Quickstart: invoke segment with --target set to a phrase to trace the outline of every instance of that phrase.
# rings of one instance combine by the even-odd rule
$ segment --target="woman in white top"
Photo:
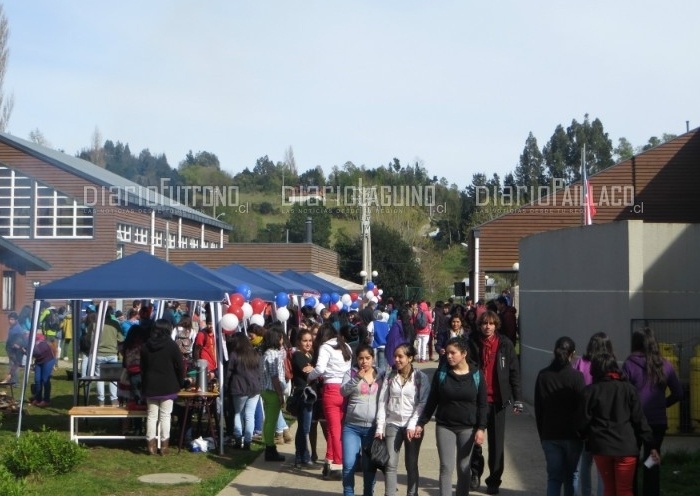
[[[319,347],[314,369],[310,372],[307,378],[309,382],[318,379],[322,379],[322,404],[327,426],[327,447],[326,460],[323,473],[324,477],[332,478],[340,480],[342,476],[342,445],[341,441],[343,409],[344,400],[340,390],[341,384],[344,376],[351,366],[352,351],[349,345],[345,343],[343,336],[330,324],[323,324],[319,330],[319,339],[321,346]]]
[[[412,364],[417,352],[413,345],[404,342],[396,348],[394,354],[395,369],[390,372],[382,386],[378,401],[376,437],[385,439],[390,457],[385,470],[385,496],[395,496],[397,488],[397,471],[399,452],[402,445],[406,440],[405,463],[407,474],[407,496],[416,496],[418,492],[418,483],[419,479],[418,460],[422,437],[416,430],[417,423],[426,405],[430,390],[430,381],[423,371],[413,368]]]

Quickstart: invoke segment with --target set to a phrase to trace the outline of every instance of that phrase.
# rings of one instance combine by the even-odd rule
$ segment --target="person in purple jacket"
[[[663,439],[668,426],[666,409],[681,400],[683,396],[683,390],[675,370],[669,361],[661,357],[658,344],[651,329],[646,328],[633,332],[631,343],[631,353],[623,365],[623,371],[638,392],[643,412],[652,431],[654,439],[653,448],[660,452]],[[639,493],[636,487],[637,478],[635,477],[635,494],[640,494],[644,496],[658,496],[660,492],[660,472],[659,465],[655,464],[651,468],[643,467],[643,492]],[[648,447],[643,454],[642,461],[649,457]],[[670,395],[666,396],[667,386],[670,391]]]

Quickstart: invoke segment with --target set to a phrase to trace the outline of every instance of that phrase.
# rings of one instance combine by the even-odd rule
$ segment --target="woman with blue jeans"
[[[383,376],[374,366],[374,350],[370,345],[363,343],[356,348],[355,355],[357,365],[345,374],[340,391],[346,402],[346,408],[342,432],[343,464],[342,475],[344,496],[354,496],[354,475],[358,452],[361,456],[362,468],[364,485],[363,496],[372,496],[375,480],[376,468],[367,454],[374,438],[378,396]]]
[[[232,397],[233,425],[233,444],[235,448],[250,449],[253,433],[255,412],[260,396],[261,387],[260,372],[260,358],[245,334],[238,332],[231,339],[231,350],[227,370],[227,379],[226,383]]]
[[[303,391],[307,384],[307,375],[313,368],[312,362],[313,356],[313,333],[307,329],[301,329],[297,335],[297,344],[296,351],[292,354],[291,361],[293,375],[292,382],[292,394],[301,397],[297,415],[297,428],[295,440],[295,468],[313,468],[314,464],[311,459],[311,454],[308,440],[312,419],[313,403],[308,404],[303,401]]]
[[[55,339],[51,338],[51,341],[46,340],[43,334],[36,335],[36,342],[33,351],[33,356],[35,360],[35,368],[34,366],[35,379],[33,391],[35,396],[30,404],[40,407],[46,407],[50,405],[51,383],[51,378],[56,361],[56,344]]]
[[[574,478],[583,448],[583,444],[576,431],[573,419],[577,412],[580,397],[585,386],[583,374],[571,367],[571,360],[575,351],[575,343],[570,337],[561,337],[555,342],[554,357],[549,366],[539,372],[536,380],[534,402],[536,423],[545,457],[547,470],[547,496],[559,496],[563,487],[565,496],[574,496]]]
[[[382,386],[378,400],[376,438],[385,439],[389,453],[389,461],[386,466],[385,479],[385,496],[395,496],[397,489],[397,469],[401,447],[405,444],[405,464],[407,475],[407,496],[417,496],[419,480],[418,458],[423,437],[417,428],[417,423],[424,410],[430,390],[430,383],[426,374],[412,366],[417,353],[414,346],[404,342],[394,350],[394,369],[387,376]]]

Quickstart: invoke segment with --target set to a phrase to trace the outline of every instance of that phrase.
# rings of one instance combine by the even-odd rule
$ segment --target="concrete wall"
[[[630,319],[700,318],[700,258],[700,226],[680,224],[645,224],[640,221],[626,221],[546,232],[523,239],[520,244],[520,300],[521,364],[524,398],[532,402],[536,373],[550,362],[554,343],[558,337],[566,335],[574,339],[579,355],[584,354],[590,335],[601,330],[612,337],[617,357],[622,360],[629,354]]]

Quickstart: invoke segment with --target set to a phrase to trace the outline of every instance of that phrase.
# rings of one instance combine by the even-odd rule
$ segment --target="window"
[[[162,231],[155,231],[154,235],[153,236],[153,245],[157,247],[161,247],[163,246],[163,242],[164,232]]]
[[[93,234],[93,216],[91,212],[75,200],[50,187],[35,183],[35,222],[34,237],[39,238],[91,238]]]
[[[199,248],[199,239],[195,238],[190,238],[189,241],[189,248]]]
[[[219,244],[216,242],[211,242],[209,248],[213,249],[217,249],[219,248]]]
[[[134,243],[144,245],[148,244],[148,229],[141,227],[134,227]]]
[[[168,237],[168,248],[173,249],[176,247],[176,234],[169,234]]]
[[[15,271],[3,271],[2,290],[2,311],[9,311],[14,310],[15,306]]]
[[[188,246],[189,241],[189,237],[185,236],[182,236],[179,241],[179,248],[187,248]]]
[[[32,180],[28,177],[19,175],[13,170],[0,165],[0,235],[10,238],[30,238],[30,233],[32,198]]]
[[[203,240],[202,243],[202,248],[205,248],[203,249],[209,248],[209,241],[207,240]]]
[[[119,223],[121,224],[117,224],[117,240],[123,242],[131,242],[131,238],[132,228],[130,225],[123,224]]]

